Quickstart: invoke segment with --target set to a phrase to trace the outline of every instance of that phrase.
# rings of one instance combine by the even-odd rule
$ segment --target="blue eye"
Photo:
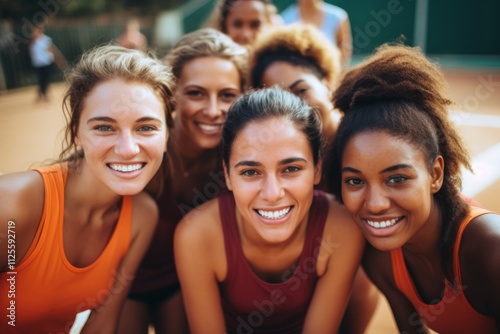
[[[94,127],[94,130],[102,131],[105,132],[112,131],[112,128],[110,126],[106,125],[98,125]]]
[[[139,129],[139,131],[148,132],[156,130],[157,129],[151,126],[145,125],[146,126],[141,126]]]

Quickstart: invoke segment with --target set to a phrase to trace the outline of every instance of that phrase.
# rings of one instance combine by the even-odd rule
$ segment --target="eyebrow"
[[[416,169],[412,166],[408,164],[397,164],[392,166],[391,166],[384,169],[379,172],[379,174],[381,174],[397,170],[402,169],[409,169],[414,170]],[[354,168],[347,166],[348,167],[343,167],[341,170],[341,172],[349,172],[357,174],[362,174],[361,171],[358,170]]]
[[[306,81],[304,79],[300,79],[296,81],[291,84],[288,88],[289,90],[293,90],[296,86],[302,82]]]
[[[257,167],[263,165],[259,162],[250,160],[244,160],[235,164],[233,168],[236,168],[242,166]],[[299,157],[293,157],[291,158],[287,158],[282,160],[278,162],[278,165],[286,165],[291,163],[300,162],[307,162],[306,159]]]
[[[114,119],[110,117],[104,116],[97,116],[99,117],[94,117],[87,120],[87,124],[93,122],[103,122],[116,123],[118,122]],[[152,122],[157,122],[162,123],[162,121],[160,119],[152,117],[146,116],[144,117],[142,117],[136,120],[136,123],[149,122],[154,121]]]

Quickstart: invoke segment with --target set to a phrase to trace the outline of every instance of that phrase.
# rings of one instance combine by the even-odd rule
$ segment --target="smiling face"
[[[132,195],[141,192],[160,166],[166,146],[167,132],[165,116],[165,107],[158,96],[148,85],[137,82],[125,82],[119,79],[114,79],[96,85],[85,98],[77,131],[76,144],[82,147],[84,154],[83,168],[89,168],[95,178],[105,185],[115,193],[121,195]]]
[[[285,90],[289,90],[299,97],[307,101],[310,106],[318,108],[323,116],[334,109],[330,99],[330,90],[325,80],[320,79],[310,70],[301,66],[297,66],[287,62],[281,61],[277,61],[268,66],[264,72],[262,77],[263,85],[267,87],[271,87],[277,85]]]
[[[269,23],[268,16],[266,10],[266,5],[262,1],[254,0],[240,0],[234,2],[230,9],[225,22],[226,30],[226,34],[230,36],[236,43],[244,45],[253,43],[258,35]]]
[[[347,209],[361,228],[368,241],[376,248],[384,251],[396,249],[438,227],[438,207],[432,196],[441,188],[443,173],[443,161],[441,157],[436,158],[430,173],[423,152],[403,139],[379,131],[377,132],[364,132],[356,135],[350,139],[345,148],[342,158],[342,198]]]
[[[229,159],[229,166],[225,166],[226,174],[226,181],[229,189],[233,191],[240,220],[243,234],[266,243],[276,243],[285,242],[291,238],[300,225],[304,223],[312,202],[314,185],[320,182],[321,172],[319,165],[314,165],[311,146],[305,134],[297,129],[292,122],[282,118],[273,118],[261,121],[254,121],[245,126],[235,138]]]
[[[214,57],[205,57],[192,60],[186,63],[183,68],[176,89],[177,110],[174,131],[178,131],[178,136],[182,137],[181,142],[193,150],[211,149],[216,148],[220,141],[221,129],[230,105],[241,93],[240,84],[240,76],[236,66],[230,60]]]

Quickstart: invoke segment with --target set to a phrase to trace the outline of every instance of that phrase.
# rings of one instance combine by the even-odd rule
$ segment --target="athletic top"
[[[124,195],[118,222],[112,235],[104,250],[92,264],[82,268],[73,266],[65,256],[63,241],[64,191],[67,174],[67,164],[56,164],[49,166],[35,169],[42,175],[44,183],[44,204],[42,217],[33,242],[22,261],[8,272],[0,273],[0,308],[4,313],[0,322],[0,333],[68,333],[74,321],[76,314],[87,309],[95,309],[104,304],[116,280],[127,282],[131,278],[117,272],[117,268],[130,247],[132,222],[132,198]],[[8,314],[14,314],[14,318],[5,317],[6,309]],[[15,318],[15,327],[7,323]],[[16,308],[13,312],[8,310],[12,304]],[[8,291],[13,291],[11,296]]]
[[[481,314],[474,309],[467,300],[462,288],[461,274],[459,256],[459,250],[463,232],[471,220],[481,215],[490,213],[490,211],[471,206],[470,214],[461,222],[454,247],[453,258],[453,268],[456,279],[456,288],[452,287],[448,280],[445,281],[445,290],[442,300],[436,304],[427,304],[422,301],[415,287],[412,279],[408,272],[401,248],[391,252],[393,272],[397,287],[412,303],[422,319],[430,329],[443,334],[449,333],[458,334],[480,333],[485,334],[497,332],[494,319]]]
[[[319,30],[335,45],[339,45],[336,40],[336,35],[339,28],[342,22],[346,20],[348,16],[347,12],[343,9],[337,6],[324,2],[323,7],[324,16]],[[295,3],[287,8],[280,14],[284,20],[285,24],[289,24],[301,22],[300,14],[298,6]]]
[[[313,200],[309,215],[306,233],[306,239],[302,253],[294,271],[290,270],[288,279],[282,283],[268,283],[257,276],[250,267],[244,255],[236,223],[235,204],[232,194],[225,194],[219,197],[219,206],[224,238],[227,261],[227,278],[219,286],[226,325],[227,333],[301,333],[307,311],[314,292],[316,283],[318,279],[316,268],[317,259],[321,245],[324,228],[329,207],[324,192],[315,191]]]

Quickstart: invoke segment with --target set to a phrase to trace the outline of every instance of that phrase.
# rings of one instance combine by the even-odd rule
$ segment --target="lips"
[[[370,226],[377,229],[381,229],[390,227],[396,224],[404,218],[402,217],[398,217],[400,218],[396,218],[385,220],[380,220],[378,221],[365,219],[366,223]]]
[[[146,165],[143,163],[139,163],[135,164],[108,164],[106,165],[112,169],[112,170],[124,173],[130,173],[141,169]]]

